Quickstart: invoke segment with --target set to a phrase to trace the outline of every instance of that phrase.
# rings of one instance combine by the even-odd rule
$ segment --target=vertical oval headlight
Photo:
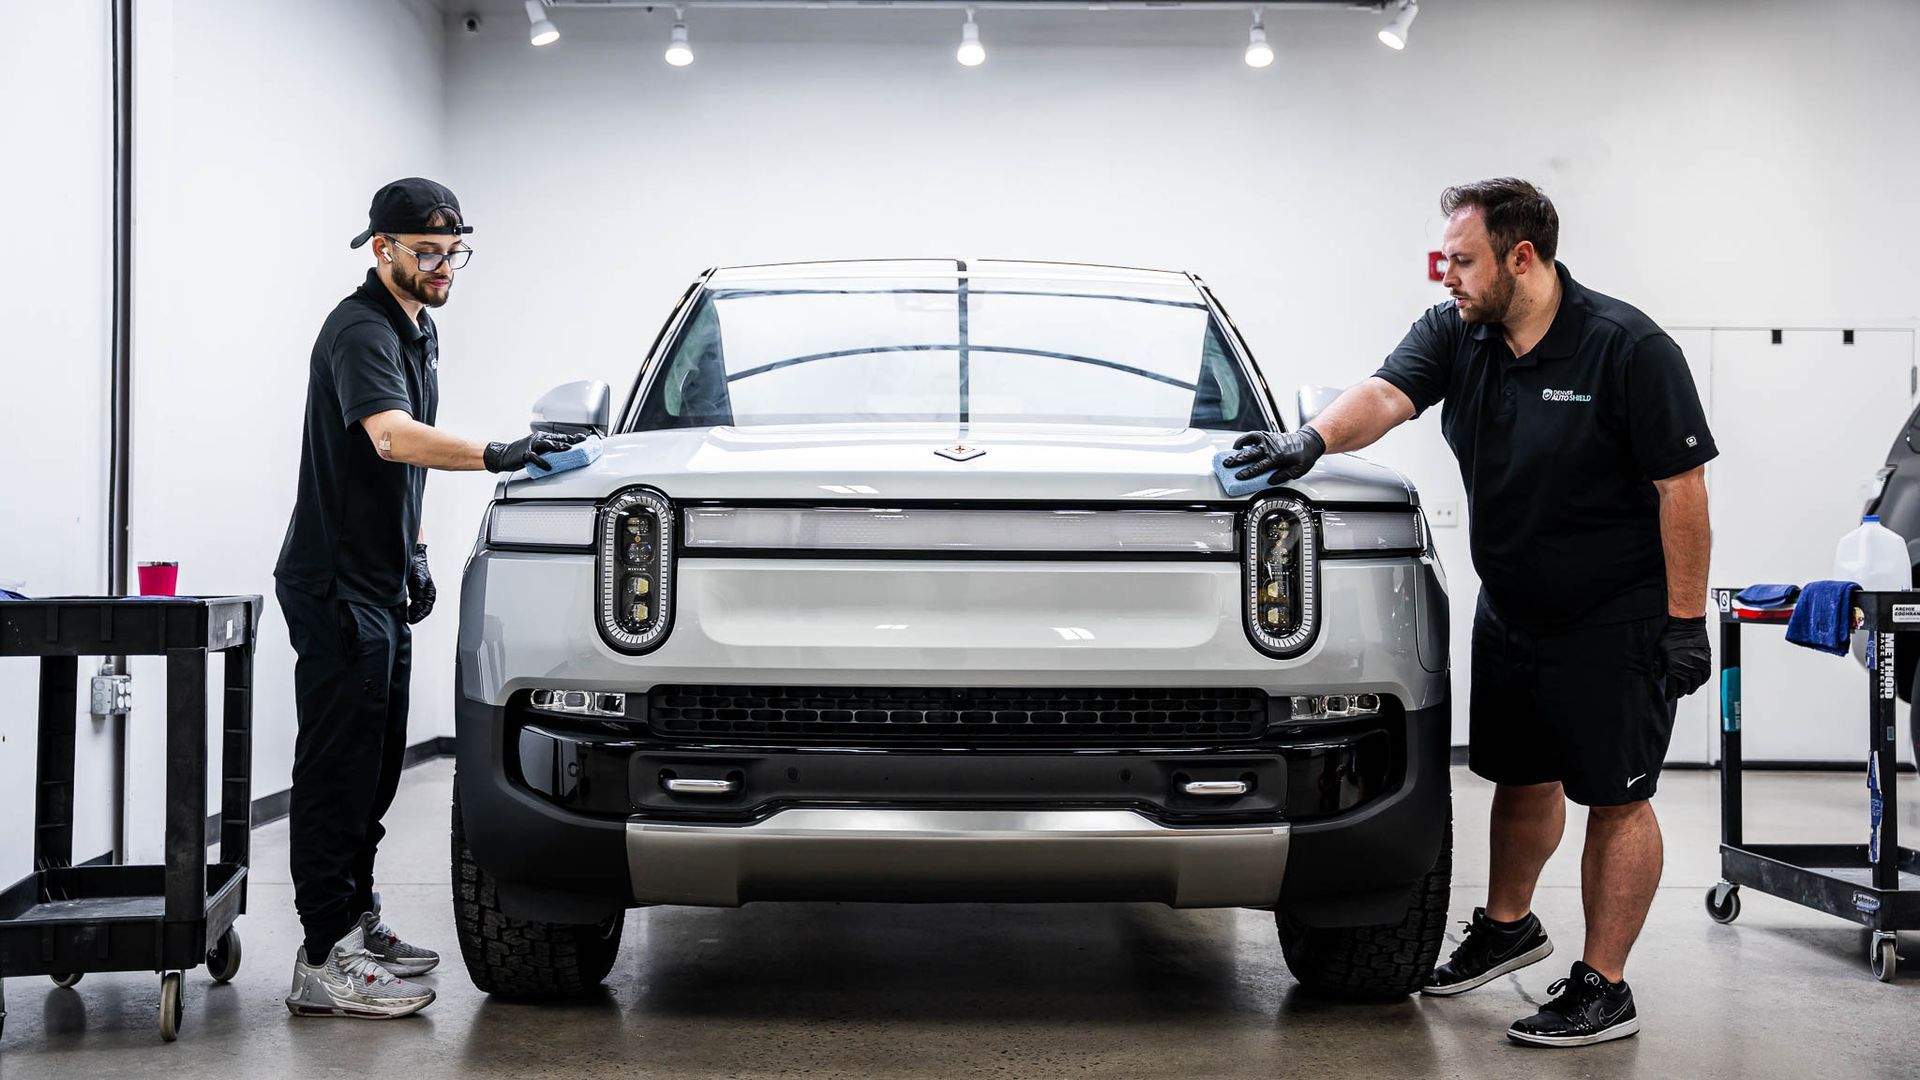
[[[1300,654],[1311,644],[1317,630],[1317,537],[1314,517],[1301,502],[1287,498],[1274,498],[1258,502],[1247,511],[1244,528],[1246,625],[1250,639],[1263,653],[1282,658]]]
[[[646,489],[630,489],[615,496],[600,510],[598,563],[598,620],[603,638],[615,649],[629,653],[644,653],[658,646],[668,633],[672,613],[675,527],[672,505],[662,494]]]

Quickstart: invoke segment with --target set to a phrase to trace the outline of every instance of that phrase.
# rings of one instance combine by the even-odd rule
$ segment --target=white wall
[[[1631,2],[1573,5],[1477,0],[1428,5],[1403,55],[1378,47],[1369,15],[1270,12],[1278,63],[1260,72],[1238,62],[1245,20],[1235,14],[988,15],[984,69],[954,66],[952,17],[892,12],[695,12],[696,65],[676,72],[659,63],[666,13],[560,11],[561,43],[533,51],[515,5],[486,0],[483,32],[469,36],[425,0],[142,0],[140,12],[134,559],[179,559],[183,592],[272,592],[271,571],[291,504],[308,350],[322,317],[360,279],[366,256],[345,248],[378,184],[414,172],[442,178],[463,196],[479,253],[443,312],[442,427],[488,439],[522,428],[531,400],[554,382],[595,375],[622,387],[672,301],[701,268],[722,263],[926,253],[1086,260],[1195,269],[1217,287],[1279,387],[1362,378],[1436,292],[1421,273],[1440,226],[1433,198],[1444,183],[1503,172],[1539,179],[1563,210],[1563,256],[1582,278],[1672,324],[1914,326],[1920,279],[1906,255],[1920,236],[1913,115],[1920,77],[1910,59],[1920,8],[1894,0],[1811,5]],[[59,468],[13,471],[3,501],[0,572],[42,595],[102,588],[110,180],[107,17],[104,4],[8,4],[39,31],[0,36],[0,91],[34,107],[0,110],[0,146],[29,167],[0,170],[5,206],[62,208],[12,217],[0,277],[0,386],[9,401],[67,404],[10,411],[10,434]],[[491,481],[439,473],[428,483],[427,524],[443,608],[417,631],[413,741],[451,732],[452,596]],[[286,787],[293,733],[290,652],[270,601],[258,667],[256,794]],[[24,796],[33,771],[31,666],[0,661],[0,789]],[[136,844],[156,845],[161,677],[138,668],[133,801]],[[1375,456],[1409,473],[1431,500],[1461,497],[1454,465],[1429,418],[1389,437]],[[104,740],[84,716],[80,857],[106,848]],[[1463,529],[1441,532],[1463,641],[1474,584]],[[0,879],[24,866],[31,838],[0,828]]]
[[[1633,302],[1664,323],[1702,325],[1912,325],[1920,284],[1908,254],[1920,237],[1913,116],[1920,80],[1908,47],[1920,31],[1920,6],[1888,0],[1813,5],[1632,2],[1549,6],[1520,0],[1459,0],[1428,6],[1404,54],[1377,45],[1368,15],[1270,12],[1277,64],[1258,72],[1240,63],[1241,15],[987,16],[988,65],[969,72],[952,63],[953,18],[888,12],[694,12],[695,65],[675,71],[659,61],[671,12],[558,10],[562,41],[532,50],[523,18],[501,12],[473,36],[455,28],[448,42],[450,172],[475,225],[477,254],[444,318],[443,421],[455,427],[520,415],[547,385],[593,375],[622,387],[671,303],[700,268],[724,263],[915,254],[1050,258],[1194,269],[1214,285],[1283,393],[1302,382],[1348,383],[1369,374],[1415,316],[1443,295],[1424,279],[1424,253],[1438,241],[1437,191],[1458,180],[1513,173],[1540,181],[1561,208],[1563,259],[1585,283]],[[1429,500],[1463,498],[1434,416],[1394,433],[1371,453],[1413,477]],[[1476,588],[1463,528],[1438,533],[1455,591],[1455,641],[1465,642]],[[1456,666],[1456,740],[1465,741],[1466,666]]]
[[[111,34],[107,4],[0,4],[0,102],[0,205],[9,208],[0,253],[0,393],[14,462],[0,491],[0,580],[22,581],[29,596],[84,594],[103,591],[111,329]],[[32,869],[38,661],[0,658],[0,823],[0,887]],[[111,848],[111,747],[106,726],[89,718],[83,689],[75,719],[78,729],[75,859],[85,860]],[[99,658],[80,660],[80,686],[98,668]]]
[[[256,667],[254,786],[256,797],[288,787],[294,734],[291,655],[271,576],[293,501],[310,350],[325,314],[358,285],[371,260],[346,242],[364,227],[371,194],[388,179],[443,170],[442,16],[427,0],[267,0],[238,4],[215,0],[142,0],[140,29],[137,296],[138,310],[133,559],[177,559],[182,593],[260,593],[267,599]],[[156,851],[160,835],[162,665],[151,660],[134,668],[146,704],[133,723],[130,833],[135,853]],[[451,654],[454,618],[447,603],[415,638],[419,664],[409,741],[435,737],[449,708],[450,676],[431,657]],[[432,548],[440,580],[457,583],[465,539]]]

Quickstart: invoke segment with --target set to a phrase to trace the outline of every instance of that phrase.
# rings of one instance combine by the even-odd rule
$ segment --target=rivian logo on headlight
[[[941,456],[957,461],[967,461],[983,455],[986,451],[981,448],[968,446],[963,444],[957,444],[953,446],[938,449],[934,452]]]

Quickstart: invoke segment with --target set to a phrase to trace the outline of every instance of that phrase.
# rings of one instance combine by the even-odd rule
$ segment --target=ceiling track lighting
[[[956,59],[962,65],[968,67],[976,67],[985,62],[987,52],[980,40],[979,29],[975,19],[975,10],[969,6],[966,10],[966,21],[963,26],[962,41],[956,53]]]
[[[525,7],[530,23],[529,38],[531,45],[538,47],[548,45],[558,40],[560,36],[559,30],[547,16],[545,4],[540,0],[525,0]]]
[[[693,64],[694,54],[690,45],[688,31],[684,18],[684,8],[675,6],[675,21],[670,33],[670,43],[664,54],[664,59],[670,66],[683,68]]]
[[[743,9],[869,9],[882,6],[899,10],[965,10],[965,21],[955,59],[964,67],[982,66],[987,56],[976,17],[979,9],[1042,11],[1190,10],[1194,11],[1251,10],[1253,18],[1243,59],[1252,68],[1269,68],[1277,57],[1263,25],[1265,7],[1310,10],[1350,9],[1379,14],[1392,7],[1395,17],[1377,33],[1379,42],[1396,51],[1406,49],[1410,27],[1419,12],[1418,0],[1270,0],[1262,4],[1215,0],[950,0],[686,0],[674,6],[675,18],[664,59],[673,67],[689,67],[694,59],[685,19],[686,8]],[[655,10],[658,0],[524,0],[530,24],[530,43],[540,47],[558,41],[561,33],[548,16],[554,8],[633,9]]]
[[[1378,38],[1385,45],[1397,51],[1405,50],[1410,26],[1419,11],[1418,4],[1412,0],[1402,0],[1398,13],[1390,23],[1379,31]]]
[[[1245,61],[1248,66],[1255,68],[1266,68],[1274,62],[1274,52],[1267,39],[1263,23],[1263,12],[1261,8],[1256,7],[1245,55]]]

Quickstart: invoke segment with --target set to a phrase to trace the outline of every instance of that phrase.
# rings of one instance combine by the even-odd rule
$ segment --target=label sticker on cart
[[[1741,729],[1741,681],[1740,670],[1737,666],[1721,670],[1721,718],[1723,731],[1729,733],[1738,733]]]
[[[1920,622],[1920,604],[1894,604],[1892,608],[1892,620],[1897,623],[1909,623]]]
[[[1731,612],[1733,595],[1730,591],[1722,590],[1718,592],[1718,602],[1719,610],[1724,613]],[[1920,605],[1914,605],[1915,609],[1920,611]]]
[[[1866,892],[1856,891],[1853,895],[1853,902],[1856,909],[1864,913],[1873,913],[1879,911],[1881,903],[1878,897]]]
[[[1895,636],[1891,633],[1881,633],[1875,635],[1872,645],[1873,655],[1869,657],[1869,666],[1879,674],[1879,695],[1881,699],[1890,701],[1896,698]]]

